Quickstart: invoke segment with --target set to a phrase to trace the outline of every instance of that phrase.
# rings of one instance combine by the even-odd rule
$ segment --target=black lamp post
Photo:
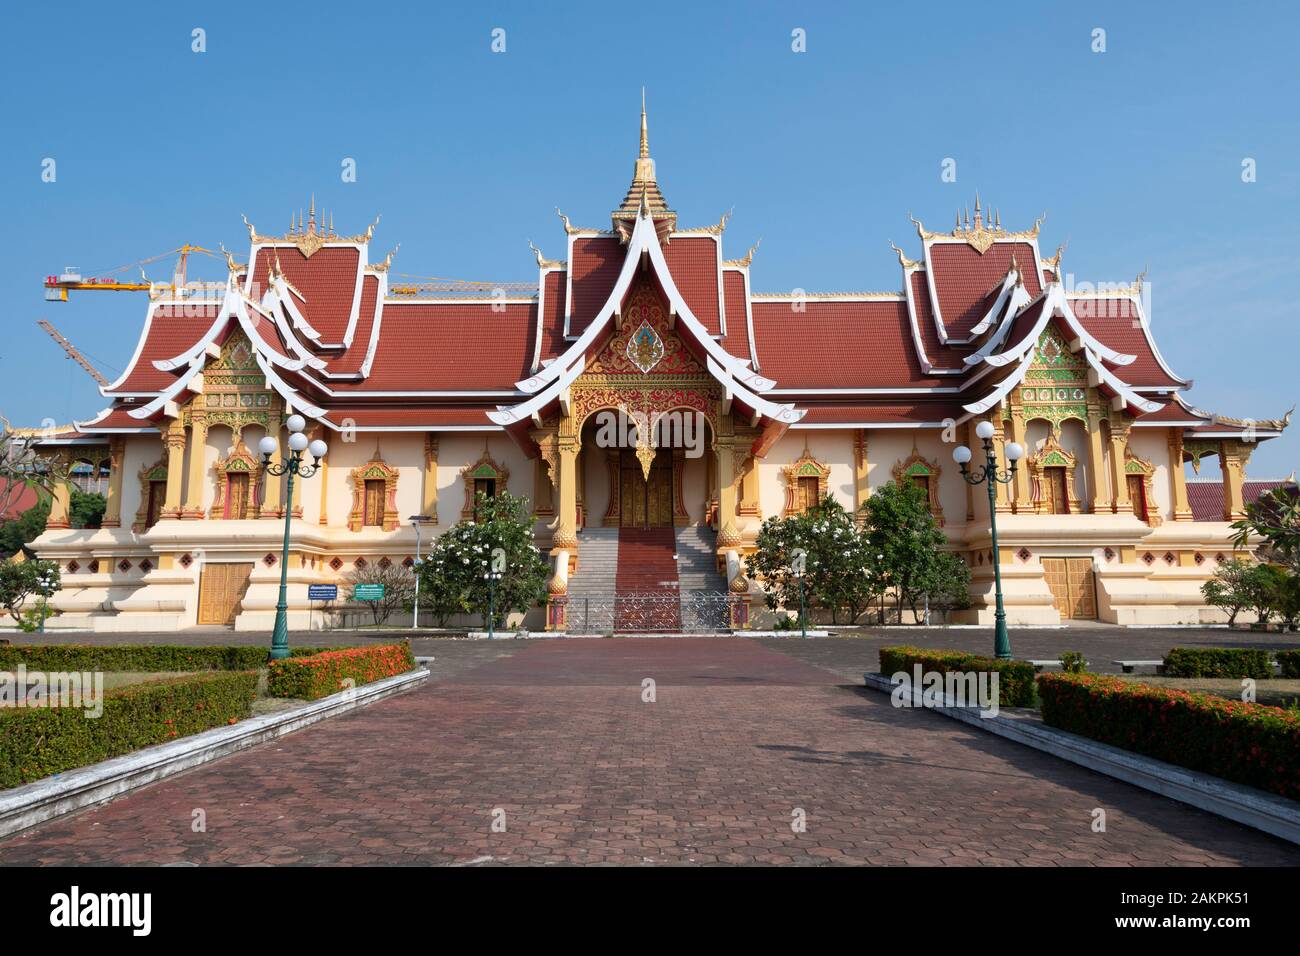
[[[41,572],[38,579],[41,598],[40,606],[41,610],[39,633],[44,633],[48,609],[48,599],[54,592],[54,574],[47,570]]]
[[[995,585],[995,656],[1000,659],[1010,659],[1012,655],[1004,605],[1000,574],[1000,566],[996,522],[996,483],[1009,484],[1014,480],[1018,461],[1024,454],[1024,448],[1014,441],[1006,446],[1005,455],[1010,464],[1009,470],[1003,471],[998,468],[992,441],[996,429],[991,422],[983,421],[977,425],[976,434],[982,441],[986,463],[974,473],[967,468],[973,455],[971,449],[965,446],[958,446],[953,452],[953,459],[959,465],[962,476],[970,485],[977,485],[983,483],[987,485]]]
[[[294,414],[286,420],[285,425],[290,432],[288,440],[290,455],[277,464],[272,464],[271,457],[278,448],[277,439],[270,435],[265,436],[258,445],[262,453],[264,472],[275,477],[287,475],[284,505],[285,514],[279,594],[270,655],[272,659],[283,659],[289,657],[287,618],[287,569],[293,501],[294,476],[309,478],[319,469],[328,450],[326,443],[318,439],[309,443],[304,431],[307,423],[302,416]],[[309,450],[316,461],[312,464],[303,463],[303,450]]]

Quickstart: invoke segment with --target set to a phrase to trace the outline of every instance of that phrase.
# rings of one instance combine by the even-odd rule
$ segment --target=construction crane
[[[111,270],[103,275],[86,278],[76,266],[68,266],[59,274],[46,276],[44,284],[46,301],[66,302],[70,290],[125,291],[144,291],[153,294],[169,292],[176,297],[192,292],[206,293],[222,291],[225,285],[218,283],[204,283],[186,284],[186,271],[189,252],[196,252],[216,256],[211,250],[196,245],[186,244],[173,250]],[[179,255],[171,284],[152,282],[144,275],[143,266],[174,254]],[[116,274],[124,272],[133,266],[141,267],[141,281],[130,281]]]
[[[36,323],[61,346],[69,358],[76,362],[98,383],[103,387],[107,387],[110,383],[83,355],[80,351],[73,346],[51,323],[43,319]]]

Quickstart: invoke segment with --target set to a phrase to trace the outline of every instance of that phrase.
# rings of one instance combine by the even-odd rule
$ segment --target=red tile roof
[[[158,392],[175,382],[176,373],[160,371],[152,365],[155,360],[171,359],[184,352],[205,334],[219,313],[219,304],[186,304],[182,305],[160,305],[154,307],[143,344],[138,357],[113,392]]]
[[[755,340],[763,375],[776,381],[778,389],[921,387],[948,384],[923,373],[913,347],[905,302],[898,300],[802,302],[804,312],[795,311],[789,301],[752,303]]]
[[[1221,480],[1196,480],[1188,479],[1187,486],[1189,505],[1195,521],[1223,521],[1223,490]],[[1279,487],[1288,487],[1295,493],[1300,493],[1296,485],[1285,479],[1247,480],[1242,483],[1243,503],[1252,504],[1265,493]]]
[[[500,311],[494,311],[491,303],[438,303],[420,302],[385,303],[380,334],[370,375],[362,382],[327,383],[332,390],[343,392],[396,391],[450,391],[514,390],[514,383],[531,374],[536,304],[505,304]],[[364,344],[359,341],[352,348],[364,349]]]
[[[746,360],[751,359],[746,310],[746,285],[743,273],[737,270],[723,270],[724,290],[724,302],[726,315],[727,335],[720,343],[731,354]]]
[[[713,336],[720,334],[718,279],[719,259],[719,243],[713,238],[676,236],[663,248],[664,256],[674,283],[693,314]]]
[[[277,255],[285,278],[304,298],[294,297],[294,304],[326,343],[341,343],[351,316],[359,270],[360,252],[356,246],[325,246],[308,258],[294,245],[262,248],[259,252],[253,274],[252,298],[259,301],[265,289],[269,265]]]
[[[625,250],[616,237],[597,236],[593,237],[574,237],[571,260],[569,264],[572,292],[569,331],[574,336],[581,334],[607,300],[624,262]]]
[[[1186,384],[1170,375],[1161,367],[1146,333],[1142,329],[1138,309],[1131,298],[1117,296],[1103,296],[1087,298],[1069,298],[1071,309],[1088,332],[1109,347],[1120,353],[1135,355],[1134,362],[1116,370],[1127,384],[1137,387],[1178,387]]]
[[[820,425],[865,423],[882,425],[893,424],[934,424],[950,419],[956,420],[965,414],[957,402],[920,402],[908,404],[833,403],[808,402],[799,404],[809,410],[800,425]]]
[[[987,299],[990,292],[1001,284],[1009,269],[1013,254],[1022,272],[1025,287],[1031,297],[1036,297],[1041,290],[1033,247],[1027,242],[996,242],[982,254],[965,242],[936,242],[929,245],[928,249],[940,316],[950,338],[964,338],[985,313],[993,301]]]

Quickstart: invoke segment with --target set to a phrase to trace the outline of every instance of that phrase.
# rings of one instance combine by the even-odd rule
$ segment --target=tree
[[[1266,625],[1285,602],[1285,592],[1288,576],[1285,570],[1275,565],[1267,564],[1256,564],[1246,573],[1243,583],[1248,607],[1255,611],[1259,623]]]
[[[62,456],[46,454],[42,449],[42,440],[39,436],[14,432],[7,420],[0,416],[0,515],[9,513],[31,486],[48,496],[52,495],[57,485],[68,480],[69,470]]]
[[[414,576],[411,570],[403,565],[381,560],[355,568],[344,577],[345,582],[353,591],[357,585],[384,585],[383,595],[379,600],[360,602],[368,605],[375,625],[382,625],[393,612],[409,603],[414,591]]]
[[[937,552],[932,562],[923,570],[918,588],[928,610],[940,610],[947,624],[950,611],[970,607],[970,567],[958,556],[950,552]]]
[[[0,524],[0,556],[7,557],[17,553],[27,544],[31,542],[44,531],[51,505],[51,500],[47,496],[14,518]]]
[[[533,521],[526,499],[502,492],[490,497],[481,492],[476,495],[475,520],[464,520],[441,534],[420,567],[422,604],[426,594],[430,595],[436,619],[441,612],[443,621],[453,613],[476,613],[487,627],[490,587],[494,626],[503,626],[511,612],[523,612],[545,600],[550,564],[533,542]],[[487,577],[494,567],[494,556],[502,576],[493,583]]]
[[[1278,613],[1286,627],[1295,630],[1300,620],[1300,573],[1292,572],[1288,574],[1280,590],[1280,603],[1278,609]]]
[[[47,577],[52,580],[50,595],[60,588],[60,572],[58,562],[32,560],[28,561],[0,561],[0,604],[10,615],[16,623],[22,624],[22,607],[31,596],[47,596],[42,586],[42,578]]]
[[[929,510],[928,493],[912,483],[901,484],[891,481],[879,488],[865,503],[867,534],[871,549],[876,556],[881,587],[894,591],[899,607],[908,606],[915,618],[928,581],[938,580],[939,571],[935,566],[947,540]]]
[[[1254,566],[1253,562],[1240,559],[1234,559],[1219,565],[1211,579],[1202,585],[1201,592],[1207,604],[1224,610],[1228,615],[1228,626],[1232,627],[1239,612],[1250,605],[1250,596],[1245,587],[1248,574]]]
[[[866,537],[853,518],[834,498],[829,496],[802,514],[767,519],[761,527],[756,542],[757,550],[747,559],[747,572],[761,583],[768,609],[794,611],[800,608],[800,579],[795,575],[794,559],[799,550],[804,553],[803,598],[806,609],[820,608],[830,612],[832,623],[838,623],[841,615],[854,624],[870,607],[875,595],[870,548]]]
[[[1293,486],[1282,486],[1265,493],[1245,508],[1246,517],[1233,523],[1231,527],[1238,532],[1234,542],[1237,547],[1246,547],[1252,535],[1264,538],[1266,547],[1277,561],[1289,565],[1292,570],[1300,572],[1300,495]]]
[[[106,508],[106,498],[98,493],[83,492],[75,488],[71,490],[69,507],[70,525],[74,528],[84,528],[93,529],[101,527],[102,517]]]

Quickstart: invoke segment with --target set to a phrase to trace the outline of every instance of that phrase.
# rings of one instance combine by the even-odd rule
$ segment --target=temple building
[[[1167,364],[1152,335],[1141,282],[1081,291],[1063,280],[1061,252],[1042,254],[1040,224],[1012,230],[978,201],[945,232],[915,222],[916,244],[898,255],[896,291],[755,293],[755,248],[734,259],[723,250],[726,222],[685,228],[667,202],[649,152],[644,113],[632,182],[606,228],[583,228],[561,215],[563,257],[551,259],[535,248],[536,285],[414,284],[389,275],[394,253],[372,255],[374,228],[344,236],[314,206],[277,237],[248,226],[247,256],[228,255],[228,280],[218,297],[160,289],[151,299],[125,374],[101,390],[109,404],[44,445],[98,472],[107,465],[107,508],[101,529],[68,528],[68,489],[60,490],[37,551],[62,565],[61,624],[125,631],[219,624],[269,630],[276,605],[284,513],[293,512],[289,566],[291,628],[319,627],[306,586],[332,583],[368,563],[413,561],[419,515],[423,542],[473,514],[476,492],[525,495],[536,514],[536,541],[552,558],[549,604],[528,616],[528,626],[579,631],[591,606],[623,593],[725,594],[733,623],[767,621],[759,587],[744,571],[761,523],[832,495],[852,511],[890,480],[922,486],[952,548],[970,564],[975,602],[965,621],[992,621],[992,556],[986,491],[965,484],[951,456],[957,443],[978,447],[975,425],[992,421],[998,455],[1012,441],[1028,449],[1014,482],[996,491],[1000,560],[1011,624],[1089,618],[1132,625],[1222,621],[1202,600],[1199,587],[1232,552],[1229,522],[1243,515],[1251,450],[1284,430],[1288,420],[1233,419],[1199,410],[1185,397],[1192,383]],[[283,480],[264,475],[258,442],[271,435],[285,448],[284,420],[295,413],[331,448],[320,471],[285,498]],[[1192,499],[1184,466],[1217,457],[1223,480]]]

